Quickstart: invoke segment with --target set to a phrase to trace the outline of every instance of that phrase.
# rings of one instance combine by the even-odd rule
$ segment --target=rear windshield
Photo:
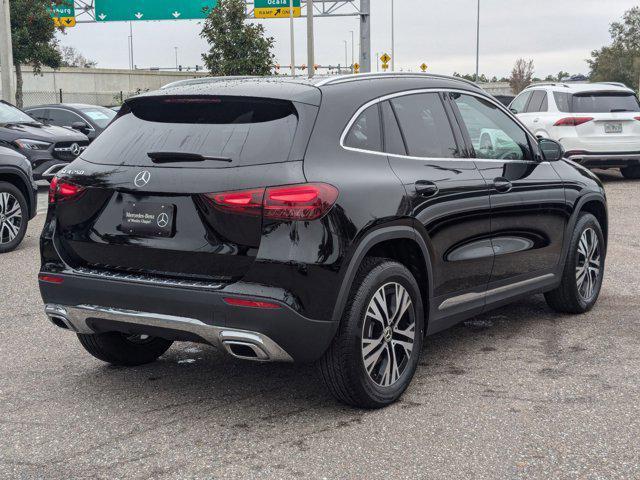
[[[143,97],[127,103],[116,120],[91,145],[81,157],[92,163],[134,166],[149,166],[217,168],[280,162],[288,160],[298,124],[298,115],[294,104],[289,101],[236,97]],[[188,157],[157,164],[150,158],[149,153],[178,153],[205,157],[203,161],[189,161]]]
[[[633,93],[621,92],[590,92],[571,95],[566,93],[556,92],[554,94],[559,111],[570,113],[599,113],[622,112],[636,112],[640,111],[640,104],[637,98]]]

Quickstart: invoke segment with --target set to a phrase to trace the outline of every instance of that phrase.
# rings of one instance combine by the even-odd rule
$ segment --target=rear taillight
[[[85,189],[84,187],[74,184],[63,179],[59,179],[58,177],[53,177],[50,184],[49,193],[49,203],[56,203],[62,201],[70,200],[80,195]]]
[[[264,193],[264,188],[247,190],[207,194],[204,196],[212,201],[215,206],[221,210],[234,213],[260,216],[261,212]]]
[[[228,212],[252,215],[258,215],[263,214],[265,218],[285,220],[315,220],[325,215],[334,204],[338,196],[338,190],[331,185],[322,183],[309,183],[305,184],[271,187],[264,189],[254,189],[239,191],[205,194],[205,195],[217,208]]]
[[[331,185],[322,183],[307,184],[266,188],[263,205],[263,214],[267,218],[286,220],[314,220],[324,216],[334,204],[338,196],[338,190]]]
[[[592,117],[568,117],[558,120],[553,126],[577,126],[589,122],[595,119]]]
[[[635,120],[640,121],[640,116],[636,116],[638,117],[634,117]]]

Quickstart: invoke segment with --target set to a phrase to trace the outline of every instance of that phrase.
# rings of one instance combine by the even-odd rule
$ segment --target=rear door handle
[[[494,179],[494,187],[498,192],[503,193],[509,192],[512,188],[513,186],[511,182],[505,178],[501,177],[497,177],[499,178]]]
[[[434,183],[430,181],[420,180],[415,183],[415,187],[416,193],[422,196],[427,197],[435,195],[439,190],[438,186]]]

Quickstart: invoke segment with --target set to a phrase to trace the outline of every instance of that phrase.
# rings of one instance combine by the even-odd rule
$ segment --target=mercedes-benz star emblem
[[[140,187],[142,187],[146,185],[150,181],[150,177],[151,175],[149,171],[145,170],[138,173],[135,177],[134,182],[135,186]]]
[[[159,214],[157,218],[157,225],[161,228],[163,228],[167,226],[169,222],[169,217],[166,213],[162,212],[164,213]]]
[[[76,143],[74,143],[69,147],[72,154],[77,157],[81,153],[81,149],[79,145]]]

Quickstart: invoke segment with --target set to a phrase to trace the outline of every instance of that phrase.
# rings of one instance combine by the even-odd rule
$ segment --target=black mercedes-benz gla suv
[[[176,340],[203,342],[220,347],[237,357],[250,360],[318,362],[321,376],[335,396],[343,402],[364,407],[382,407],[399,398],[414,375],[424,338],[469,317],[526,296],[543,292],[550,306],[560,312],[582,313],[594,306],[601,287],[607,242],[607,210],[603,186],[591,172],[563,158],[558,143],[534,138],[507,109],[475,85],[459,79],[424,74],[369,74],[312,80],[263,78],[213,79],[208,83],[174,87],[128,99],[111,126],[52,182],[49,211],[41,240],[42,265],[38,280],[48,316],[55,325],[75,332],[88,353],[111,364],[136,365],[156,360]]]

